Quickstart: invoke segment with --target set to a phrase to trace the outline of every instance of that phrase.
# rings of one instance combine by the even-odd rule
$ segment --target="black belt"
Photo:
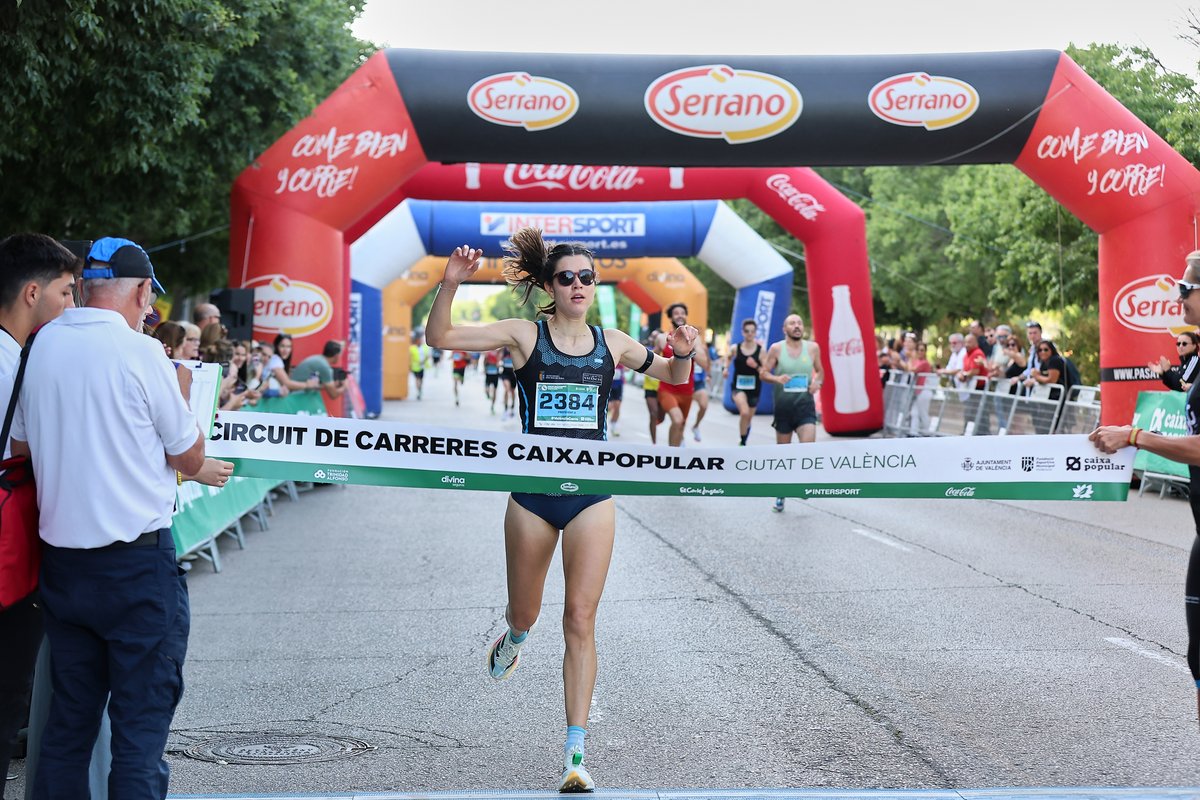
[[[170,528],[165,528],[142,533],[139,537],[132,541],[116,541],[100,549],[116,549],[134,547],[154,547],[158,546],[160,539],[160,534],[165,533],[170,534]]]

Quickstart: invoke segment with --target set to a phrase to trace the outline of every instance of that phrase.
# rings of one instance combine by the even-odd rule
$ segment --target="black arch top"
[[[1010,163],[1016,159],[1028,139],[1062,54],[1056,50],[960,54],[863,56],[634,56],[555,54],[477,53],[391,49],[386,56],[425,152],[431,161],[458,161],[703,166],[732,166]],[[654,122],[643,103],[647,88],[659,77],[678,69],[718,64],[773,75],[792,83],[802,96],[802,111],[794,124],[770,138],[737,144],[679,134]],[[507,72],[522,72],[568,84],[579,95],[579,110],[570,120],[556,127],[534,131],[492,123],[473,113],[467,101],[469,90],[480,79]],[[968,83],[978,94],[978,107],[970,117],[956,125],[933,130],[890,123],[873,113],[867,101],[873,87],[886,79],[907,73],[922,73]]]

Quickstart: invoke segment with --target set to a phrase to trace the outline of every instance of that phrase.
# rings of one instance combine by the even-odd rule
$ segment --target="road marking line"
[[[1118,637],[1106,637],[1104,640],[1120,647],[1131,651],[1141,656],[1158,662],[1175,669],[1190,673],[1190,669],[1185,664],[1156,652],[1144,648],[1132,641]]]
[[[862,529],[855,528],[852,532],[888,546],[907,552],[911,552],[910,548],[883,535]]]

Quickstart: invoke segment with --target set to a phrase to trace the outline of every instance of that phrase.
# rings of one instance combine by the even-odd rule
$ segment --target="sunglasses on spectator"
[[[595,271],[587,268],[578,272],[568,270],[556,273],[554,276],[560,286],[567,287],[572,286],[577,276],[582,285],[592,285],[595,280]]]
[[[1187,282],[1182,280],[1177,280],[1177,284],[1179,291],[1179,296],[1181,300],[1186,300],[1192,292],[1200,288],[1200,284]]]
[[[1191,346],[1194,344],[1189,340],[1181,340],[1176,342],[1178,348],[1179,347]]]
[[[1046,347],[1038,347],[1037,350],[1039,352],[1051,352],[1050,348]]]

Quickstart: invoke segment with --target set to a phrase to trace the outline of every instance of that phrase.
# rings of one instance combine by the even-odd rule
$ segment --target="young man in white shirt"
[[[53,238],[39,234],[15,234],[0,241],[0,375],[12,375],[18,364],[21,350],[31,332],[37,327],[59,316],[65,308],[73,306],[73,288],[79,259]],[[0,778],[6,776],[15,738],[26,717],[35,661],[43,636],[42,613],[36,592],[0,611],[0,639],[5,655],[0,660]],[[10,393],[6,390],[0,393],[0,416],[7,409]]]

